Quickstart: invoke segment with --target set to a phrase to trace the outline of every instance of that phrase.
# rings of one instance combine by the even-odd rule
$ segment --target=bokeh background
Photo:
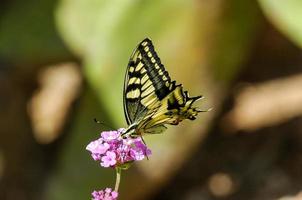
[[[122,104],[122,91],[124,75],[129,57],[137,44],[146,37],[151,38],[171,77],[181,83],[193,95],[203,94],[206,98],[198,105],[203,109],[213,108],[212,112],[202,113],[195,122],[186,121],[175,127],[170,127],[164,134],[147,136],[145,140],[154,153],[148,160],[137,163],[123,174],[119,199],[136,200],[142,199],[219,200],[298,200],[302,198],[302,0],[186,0],[153,0],[56,0],[3,0],[0,5],[0,200],[42,200],[90,199],[91,190],[114,186],[114,170],[102,168],[92,160],[85,148],[90,141],[97,138],[100,132],[108,127],[94,123],[94,117],[113,128],[126,127]]]

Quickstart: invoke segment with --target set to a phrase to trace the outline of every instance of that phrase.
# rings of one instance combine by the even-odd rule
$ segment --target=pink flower
[[[95,191],[92,193],[92,200],[117,200],[118,194],[118,192],[114,191],[110,188],[106,188],[105,190]]]
[[[105,131],[101,133],[101,136],[104,141],[111,141],[117,139],[120,135],[121,134],[117,131]]]
[[[114,166],[117,162],[116,158],[116,154],[114,152],[108,151],[107,151],[105,156],[103,156],[101,160],[102,160],[101,165],[101,166],[106,167]]]
[[[86,150],[90,151],[91,155],[94,160],[99,161],[102,167],[111,167],[116,168],[117,177],[120,177],[121,171],[129,168],[132,162],[142,160],[151,154],[151,150],[149,150],[140,137],[136,138],[126,137],[127,138],[120,136],[126,129],[119,129],[116,131],[106,131],[102,132],[100,137],[96,140],[91,142],[87,145]],[[114,191],[110,188],[106,188],[105,190],[95,191],[92,194],[92,200],[117,200],[118,195],[117,191]],[[118,180],[116,184],[119,185],[120,178],[116,178]],[[119,190],[117,185],[116,190]]]
[[[121,166],[125,164],[131,162],[139,160],[143,160],[147,156],[151,155],[151,150],[147,148],[147,147],[143,142],[141,138],[130,138],[132,137],[125,138],[121,137],[121,133],[123,133],[126,129],[119,129],[116,131],[105,131],[101,133],[101,137],[98,139],[89,143],[86,148],[87,150],[91,152],[92,158],[97,161],[101,161],[101,166],[106,167],[114,167]]]
[[[142,142],[140,138],[138,140],[137,138],[135,142],[134,140],[134,144],[135,148],[132,149],[133,157],[135,157],[135,160],[143,160],[145,156],[147,156],[151,155],[151,150],[147,148],[147,146]]]
[[[101,140],[103,139],[99,139],[95,141],[93,141],[87,145],[86,149],[92,152],[93,153],[97,153],[102,154],[107,151],[110,147],[111,146],[107,143],[105,143]]]

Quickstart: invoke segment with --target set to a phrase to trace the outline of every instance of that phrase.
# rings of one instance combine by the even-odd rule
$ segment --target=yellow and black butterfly
[[[203,96],[189,97],[188,92],[183,90],[182,84],[176,85],[176,81],[172,81],[168,73],[165,69],[158,56],[150,39],[146,38],[135,49],[130,58],[125,75],[123,100],[125,117],[129,126],[123,134],[123,136],[129,136],[134,137],[141,136],[144,134],[151,134],[160,133],[166,129],[165,124],[176,125],[183,120],[186,119],[194,120],[199,112],[204,112],[193,106],[194,102],[202,98]]]

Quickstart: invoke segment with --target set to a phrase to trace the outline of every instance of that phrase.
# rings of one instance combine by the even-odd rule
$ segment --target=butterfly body
[[[194,102],[202,98],[202,96],[190,97],[189,96],[187,91],[183,91],[182,85],[176,85],[175,81],[172,81],[168,73],[162,64],[160,59],[154,49],[154,47],[150,39],[146,38],[136,48],[130,58],[125,77],[124,88],[124,110],[126,119],[129,126],[123,135],[129,135],[132,137],[136,137],[145,134],[154,134],[163,132],[166,129],[165,124],[176,125],[183,120],[186,119],[194,120],[198,113],[202,111],[197,108],[192,107]]]

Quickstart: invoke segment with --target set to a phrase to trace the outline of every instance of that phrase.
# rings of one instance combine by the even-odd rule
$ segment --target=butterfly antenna
[[[98,124],[100,124],[112,130],[115,129],[110,126],[100,121],[95,118],[94,117],[94,122]]]
[[[143,142],[145,146],[147,146],[145,141],[142,135],[140,135],[140,137]],[[145,153],[147,160],[149,160],[146,149],[145,152]]]

